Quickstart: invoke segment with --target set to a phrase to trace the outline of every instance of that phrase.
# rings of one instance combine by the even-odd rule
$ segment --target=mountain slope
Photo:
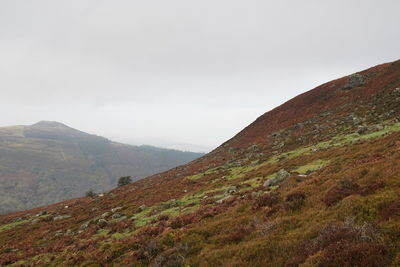
[[[0,265],[33,266],[50,264],[50,266],[188,266],[400,266],[400,61],[378,66],[322,85],[293,99],[271,111],[267,112],[233,138],[203,157],[184,165],[95,197],[74,199],[29,211],[0,216]]]
[[[135,180],[170,168],[190,161],[202,155],[198,153],[183,152],[146,146],[131,146],[112,142],[102,137],[89,134],[79,131],[57,122],[42,121],[31,126],[16,126],[0,128],[0,213],[25,209],[48,204],[67,199],[82,196],[87,191],[91,189],[98,192],[109,190],[116,186],[118,177],[129,175]]]

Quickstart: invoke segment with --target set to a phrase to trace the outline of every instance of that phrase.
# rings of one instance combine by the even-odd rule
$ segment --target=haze
[[[291,98],[320,84],[374,65],[399,59],[400,36],[398,26],[399,1],[265,1],[221,1],[154,0],[150,1],[94,1],[90,0],[68,1],[26,1],[4,0],[0,2],[0,125],[32,124],[41,120],[55,120],[84,131],[104,136],[113,140],[133,144],[146,144],[195,151],[208,151],[224,142],[265,112]]]

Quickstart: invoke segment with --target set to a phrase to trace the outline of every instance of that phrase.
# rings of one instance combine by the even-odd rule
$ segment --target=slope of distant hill
[[[299,96],[264,114],[238,134],[210,153],[187,164],[115,189],[101,196],[83,197],[27,211],[0,216],[0,265],[21,266],[213,266],[283,266],[288,267],[385,266],[400,267],[400,60],[378,66],[329,82]]]
[[[115,187],[120,176],[131,176],[135,180],[188,162],[202,155],[201,153],[184,152],[147,146],[133,146],[112,142],[106,138],[85,133],[56,122],[42,121],[30,126],[13,126],[0,128],[0,213],[25,209],[47,204],[70,198],[81,196],[88,190],[93,190],[98,193]]]

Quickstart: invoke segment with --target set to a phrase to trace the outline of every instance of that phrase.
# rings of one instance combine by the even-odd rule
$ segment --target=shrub
[[[120,177],[118,181],[118,186],[122,186],[130,184],[132,181],[131,176],[122,176],[124,177]]]
[[[287,262],[286,266],[297,266],[305,261],[309,257],[317,253],[322,252],[319,266],[385,266],[390,260],[388,249],[381,236],[379,231],[376,226],[370,223],[366,223],[359,225],[355,224],[354,220],[350,219],[343,224],[330,224],[321,230],[317,238],[304,242],[300,245],[292,258]]]
[[[170,226],[174,229],[180,228],[186,225],[193,223],[197,221],[196,215],[191,213],[189,214],[185,214],[178,216],[171,221]]]
[[[96,196],[96,192],[95,194],[93,190],[90,190],[86,192],[85,195],[87,197],[92,197]]]
[[[327,206],[332,206],[346,197],[356,193],[358,192],[360,186],[350,180],[346,179],[342,179],[339,183],[339,184],[333,187],[327,191],[322,200]]]
[[[253,209],[259,209],[267,206],[272,207],[277,204],[279,203],[280,199],[279,193],[266,193],[268,194],[263,194],[256,198],[254,205],[253,204]]]
[[[292,210],[290,211],[298,210],[304,203],[304,201],[306,197],[304,193],[300,192],[296,192],[296,193],[289,194],[286,198],[286,200],[284,206],[286,210]]]

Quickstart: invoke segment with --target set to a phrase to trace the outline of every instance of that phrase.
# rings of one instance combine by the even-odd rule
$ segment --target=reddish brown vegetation
[[[253,209],[257,210],[258,209],[268,206],[268,207],[272,207],[280,202],[280,197],[279,193],[274,192],[272,193],[263,194],[257,197],[253,206]]]
[[[384,266],[389,263],[390,257],[388,248],[381,238],[380,233],[374,225],[366,223],[358,226],[351,221],[342,225],[330,224],[324,228],[316,239],[309,241],[300,246],[296,254],[285,266],[297,266],[311,256],[318,252],[322,251],[322,257],[319,266],[377,266],[375,267]]]
[[[331,206],[335,204],[343,199],[348,196],[356,194],[359,194],[364,196],[375,192],[376,190],[385,186],[385,183],[381,181],[375,181],[365,186],[361,186],[348,179],[342,179],[339,183],[327,191],[322,200],[327,206]]]

